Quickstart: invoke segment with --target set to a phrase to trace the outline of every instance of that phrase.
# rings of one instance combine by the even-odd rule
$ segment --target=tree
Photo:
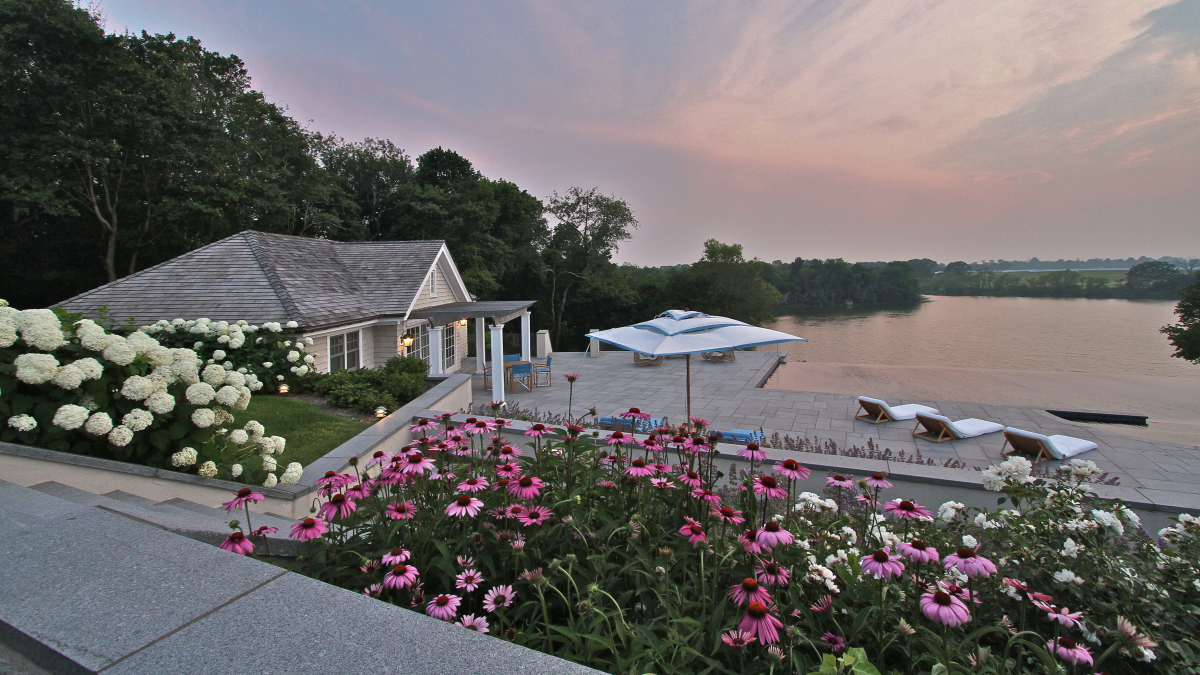
[[[696,263],[675,273],[667,283],[663,291],[664,299],[675,308],[699,310],[709,314],[724,316],[754,324],[774,320],[774,311],[782,300],[781,293],[760,276],[760,269],[770,266],[760,261],[745,261],[741,244],[724,244],[714,239],[706,240],[704,256]]]
[[[1156,295],[1167,297],[1173,296],[1187,283],[1188,275],[1173,264],[1168,262],[1151,260],[1134,265],[1126,274],[1126,286],[1136,296]]]
[[[972,271],[970,265],[962,261],[955,261],[946,266],[943,272],[944,275],[957,276],[963,276],[968,274]]]
[[[604,196],[596,187],[588,190],[573,186],[561,196],[556,192],[547,200],[546,211],[557,219],[542,255],[549,284],[548,292],[551,315],[552,337],[556,345],[561,341],[563,324],[571,294],[581,282],[591,281],[598,282],[603,277],[612,273],[612,257],[617,251],[620,243],[629,239],[638,222],[628,204],[614,196]]]
[[[1200,364],[1200,279],[1182,290],[1182,298],[1176,307],[1175,313],[1179,318],[1179,324],[1166,326],[1161,329],[1168,337],[1175,350],[1172,356]]]
[[[409,157],[389,140],[367,138],[358,143],[348,143],[336,136],[322,137],[317,135],[314,143],[322,165],[332,176],[356,207],[347,217],[356,221],[357,227],[346,235],[356,240],[379,241],[395,226],[406,186],[414,180],[414,167]]]

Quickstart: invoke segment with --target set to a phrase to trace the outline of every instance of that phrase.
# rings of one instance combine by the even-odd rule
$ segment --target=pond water
[[[863,311],[843,310],[784,317],[765,326],[811,340],[778,347],[789,352],[790,362],[840,363],[1052,371],[1180,377],[1200,377],[1200,367],[1170,356],[1173,350],[1159,328],[1175,321],[1173,301],[1131,301],[1127,300],[926,296],[927,301],[911,309]]]

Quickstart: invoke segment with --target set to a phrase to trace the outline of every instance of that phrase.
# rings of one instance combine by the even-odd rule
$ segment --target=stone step
[[[99,495],[53,481],[49,481],[30,487],[40,492],[82,505],[95,507],[199,541],[218,546],[230,533],[228,522],[233,518],[223,519],[211,515],[198,513],[172,505],[159,503],[126,493],[114,495]],[[262,554],[269,549],[274,555],[297,556],[303,551],[299,543],[287,537],[288,531],[282,530],[268,537],[266,547],[260,539],[256,540],[256,552]],[[146,502],[154,505],[149,508],[139,505]]]
[[[245,511],[236,511],[228,514],[223,508],[206,506],[180,498],[176,498],[162,502],[162,504],[186,510],[194,513],[211,516],[227,522],[234,519],[241,521],[245,519]],[[290,532],[290,528],[296,521],[277,514],[268,512],[262,513],[252,511],[251,524],[256,528],[263,526],[277,527],[280,533]]]

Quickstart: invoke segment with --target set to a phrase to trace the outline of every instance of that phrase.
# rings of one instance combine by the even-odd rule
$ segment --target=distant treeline
[[[1196,281],[1196,271],[1170,262],[1150,260],[1136,264],[1126,272],[1124,281],[1113,282],[1110,278],[1069,270],[1040,273],[1027,276],[984,269],[977,271],[965,262],[950,263],[943,272],[925,280],[922,285],[923,292],[936,295],[963,295],[1084,298],[1179,299],[1181,289]]]

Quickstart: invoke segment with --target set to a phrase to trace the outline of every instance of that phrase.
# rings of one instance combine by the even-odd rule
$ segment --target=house
[[[95,318],[99,307],[107,306],[111,316],[122,320],[132,316],[142,326],[163,319],[206,317],[214,321],[297,322],[301,335],[315,340],[308,352],[315,355],[317,371],[379,367],[391,356],[413,354],[429,363],[431,375],[457,372],[467,353],[467,320],[476,319],[477,353],[483,353],[485,321],[491,321],[493,339],[501,338],[504,323],[520,318],[523,359],[530,360],[529,309],[534,301],[473,301],[444,242],[434,241],[340,242],[250,231],[244,231],[71,298],[62,303],[67,310]]]

